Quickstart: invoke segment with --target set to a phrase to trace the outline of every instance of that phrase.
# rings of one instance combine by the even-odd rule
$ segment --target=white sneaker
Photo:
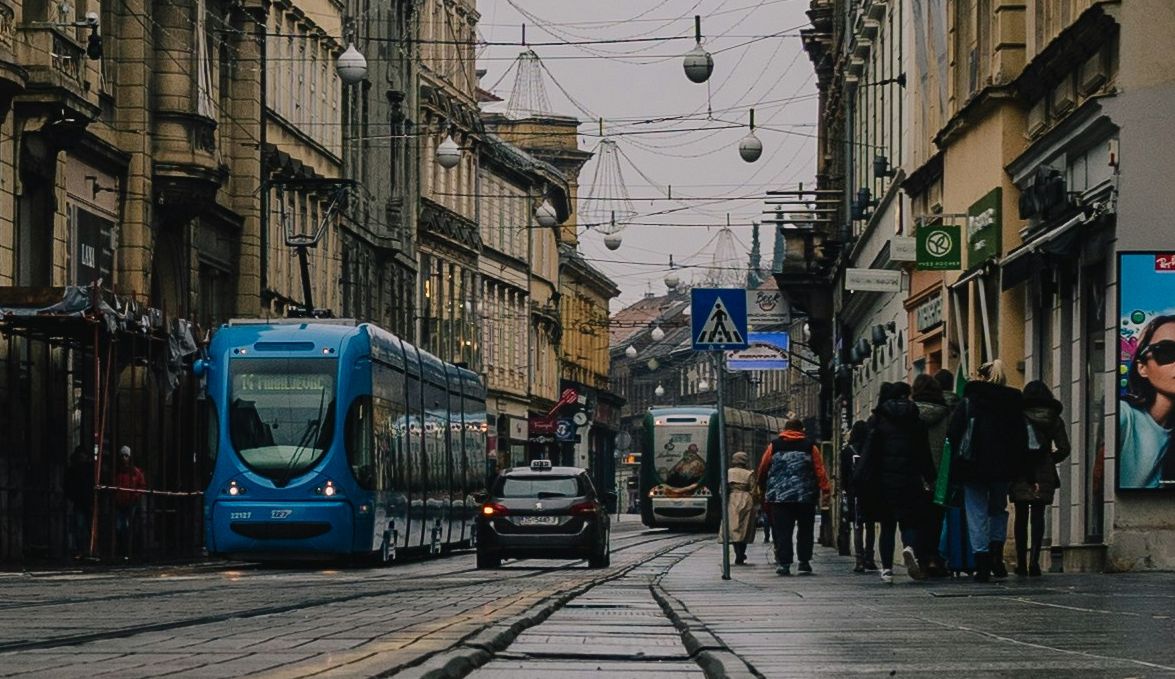
[[[892,569],[883,569],[880,576],[883,583],[886,584],[893,584],[893,573]]]
[[[902,556],[909,575],[913,580],[924,580],[927,576],[922,570],[918,563],[914,552],[912,548],[907,546],[902,550]]]

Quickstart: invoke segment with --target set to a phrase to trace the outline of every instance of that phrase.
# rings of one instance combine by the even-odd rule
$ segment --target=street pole
[[[720,470],[720,485],[722,548],[722,580],[730,580],[729,535],[728,475],[728,468],[725,433],[724,402],[723,396],[724,390],[724,363],[722,350],[714,352],[716,366],[718,426]]]

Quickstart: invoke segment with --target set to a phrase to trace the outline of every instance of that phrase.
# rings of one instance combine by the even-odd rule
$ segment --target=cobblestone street
[[[471,676],[483,679],[550,677],[759,676],[763,677],[916,676],[987,677],[999,676],[1156,677],[1175,675],[1175,625],[1172,621],[1175,579],[1171,574],[1082,575],[1058,574],[979,585],[964,581],[912,582],[899,567],[894,585],[883,585],[875,575],[852,575],[850,561],[818,547],[812,576],[777,577],[767,561],[768,545],[753,545],[750,565],[734,568],[731,582],[720,580],[720,547],[708,536],[647,531],[634,522],[617,524],[613,568],[594,572],[575,562],[539,561],[509,562],[499,571],[475,571],[470,554],[383,569],[289,569],[200,566],[185,568],[4,575],[2,676],[43,677],[264,676],[268,677]]]

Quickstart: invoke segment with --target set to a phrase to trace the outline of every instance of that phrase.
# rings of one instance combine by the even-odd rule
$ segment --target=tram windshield
[[[329,447],[333,437],[337,366],[337,359],[248,358],[231,360],[230,365],[229,423],[231,442],[242,460],[253,470],[283,486],[296,474],[306,471],[319,461]]]

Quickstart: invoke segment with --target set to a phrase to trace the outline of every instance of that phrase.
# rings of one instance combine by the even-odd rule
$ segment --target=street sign
[[[568,442],[574,440],[576,428],[572,420],[568,419],[560,419],[556,421],[555,430],[555,440],[561,442]]]
[[[901,271],[878,269],[848,268],[845,272],[845,289],[856,291],[889,292],[901,292]]]
[[[694,351],[743,349],[747,346],[747,300],[745,288],[694,288],[691,292],[691,317],[692,343]]]
[[[747,319],[749,326],[755,328],[777,325],[786,325],[790,323],[790,307],[782,292],[777,290],[746,290]]]
[[[738,351],[728,352],[726,356],[726,366],[728,370],[735,371],[766,370],[786,370],[789,366],[790,340],[788,332],[749,332],[749,347]]]
[[[916,268],[920,270],[958,270],[962,268],[962,244],[959,226],[936,224],[917,228],[917,255]]]

